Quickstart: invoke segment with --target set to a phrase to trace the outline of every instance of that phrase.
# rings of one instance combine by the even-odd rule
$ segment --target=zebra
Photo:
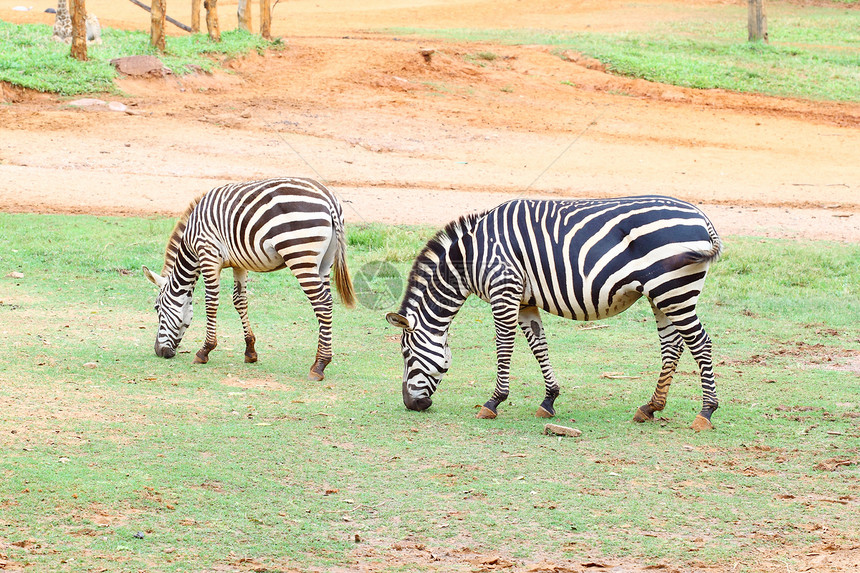
[[[242,323],[246,347],[244,355],[245,363],[256,362],[255,337],[248,321],[246,283],[248,271],[266,272],[289,268],[295,276],[312,306],[319,324],[317,353],[308,378],[322,381],[325,368],[332,359],[331,343],[332,299],[330,288],[330,270],[334,271],[335,283],[342,302],[348,307],[354,306],[355,296],[346,261],[346,245],[342,207],[332,192],[319,182],[305,178],[279,178],[223,185],[209,191],[192,202],[178,221],[168,241],[162,272],[157,275],[144,266],[144,276],[160,289],[155,305],[159,324],[154,348],[157,356],[171,359],[193,317],[192,294],[198,278],[203,275],[207,322],[205,342],[194,358],[194,363],[207,363],[212,350],[217,346],[216,323],[221,269],[232,267],[235,281],[232,299]]]
[[[478,418],[496,418],[498,405],[508,398],[510,360],[518,323],[537,361],[545,382],[545,396],[535,415],[547,418],[555,416],[554,403],[560,390],[548,357],[548,350],[539,310],[578,321],[602,320],[624,311],[643,295],[648,299],[656,319],[663,366],[651,400],[636,411],[635,421],[653,420],[654,412],[663,410],[677,364],[686,344],[699,366],[704,403],[691,428],[698,430],[711,428],[710,416],[718,407],[711,355],[711,341],[696,313],[696,304],[710,264],[719,257],[723,245],[709,219],[695,206],[671,197],[642,196],[601,200],[512,200],[483,213],[464,216],[450,223],[427,243],[414,262],[399,310],[385,315],[389,324],[402,329],[401,348],[404,361],[402,396],[407,409],[422,411],[432,406],[431,397],[452,362],[448,334],[451,321],[472,293],[491,305],[495,328],[497,378],[494,392],[478,413]]]

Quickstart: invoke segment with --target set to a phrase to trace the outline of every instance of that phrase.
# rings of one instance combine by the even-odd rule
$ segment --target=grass
[[[107,28],[102,29],[103,44],[87,46],[89,61],[81,62],[69,57],[69,45],[51,40],[52,28],[46,25],[17,25],[0,20],[0,80],[24,87],[44,92],[53,92],[65,95],[112,92],[116,89],[113,83],[116,73],[109,61],[115,58],[133,55],[157,55],[165,65],[177,74],[183,74],[197,68],[209,71],[217,65],[217,58],[229,58],[252,51],[281,46],[279,42],[267,42],[260,37],[240,30],[224,31],[221,42],[213,42],[204,34],[167,38],[167,53],[159,55],[149,42],[149,36],[143,32],[124,31]]]
[[[562,58],[569,49],[604,62],[609,71],[621,75],[687,87],[707,89],[714,88],[817,100],[860,101],[860,11],[835,8],[800,8],[782,4],[769,6],[769,44],[746,42],[746,8],[735,6],[690,7],[684,19],[664,22],[647,31],[611,34],[591,33],[571,33],[547,30],[440,29],[399,28],[386,31],[399,35],[419,35],[465,42],[489,42],[514,45],[551,45]]]
[[[402,364],[394,330],[383,320],[384,309],[335,307],[335,357],[322,384],[305,380],[316,347],[314,316],[292,277],[284,272],[250,276],[250,310],[261,362],[244,365],[241,327],[229,302],[230,273],[225,271],[218,347],[205,367],[190,364],[204,334],[202,288],[195,293],[198,314],[173,361],[154,357],[154,288],[141,277],[140,265],[158,268],[172,220],[0,214],[0,372],[0,477],[0,564],[52,571],[111,569],[159,571],[355,567],[357,563],[380,562],[379,570],[472,570],[470,558],[496,554],[519,566],[547,560],[578,565],[593,560],[694,567],[737,564],[736,571],[760,571],[767,555],[787,562],[824,544],[847,548],[860,543],[856,488],[859,477],[857,356],[860,352],[860,245],[728,237],[726,257],[712,267],[699,312],[714,340],[721,408],[714,416],[716,431],[696,435],[687,429],[702,399],[692,361],[686,353],[661,420],[641,426],[629,423],[634,410],[650,396],[659,367],[656,334],[647,304],[641,303],[595,330],[550,316],[545,321],[553,363],[563,386],[556,422],[584,430],[581,439],[542,436],[543,422],[532,415],[543,394],[539,371],[523,340],[518,341],[512,367],[512,393],[496,421],[476,420],[474,407],[488,399],[494,379],[493,330],[488,305],[470,298],[451,328],[453,364],[428,413],[405,412],[399,395]],[[383,260],[403,274],[433,229],[374,225],[349,227],[349,264],[355,276],[368,264]],[[606,378],[615,371],[630,379]]]
[[[536,44],[553,46],[562,58],[567,50],[574,50],[603,61],[612,73],[693,88],[714,88],[817,100],[860,101],[860,11],[847,8],[858,4],[857,0],[842,0],[846,7],[798,7],[786,2],[768,5],[769,44],[746,43],[746,10],[742,5],[690,6],[677,18],[668,19],[643,32],[610,34],[574,33],[546,30],[443,29],[398,28],[386,30],[397,35],[420,35],[466,42],[493,42],[505,44]],[[155,54],[146,33],[103,29],[104,45],[89,47],[90,62],[78,62],[68,57],[68,46],[51,41],[51,28],[44,25],[15,25],[0,21],[0,80],[29,88],[68,95],[114,91],[111,59],[132,54]],[[246,52],[281,46],[280,42],[268,43],[259,37],[238,30],[225,32],[221,43],[213,43],[203,34],[168,38],[168,53],[159,57],[176,73],[185,73],[196,67],[208,70],[217,64],[213,57],[232,57]],[[468,55],[468,60],[485,66],[499,57],[489,50]]]

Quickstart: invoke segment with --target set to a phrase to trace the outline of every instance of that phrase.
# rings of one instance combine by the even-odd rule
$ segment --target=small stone
[[[142,55],[137,55],[119,58],[115,58],[109,62],[123,75],[140,77],[147,76],[162,77],[170,73],[170,70],[164,66],[160,60],[154,56]]]
[[[552,434],[553,435],[563,436],[578,437],[582,435],[582,432],[578,429],[562,426],[555,424],[549,424],[545,425],[543,433],[548,435]]]
[[[84,98],[70,101],[68,105],[75,107],[87,108],[92,107],[102,107],[108,104],[104,101],[99,99],[93,98]]]

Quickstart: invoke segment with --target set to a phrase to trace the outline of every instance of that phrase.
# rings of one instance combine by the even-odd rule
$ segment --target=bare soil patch
[[[860,106],[686,89],[608,75],[596,64],[573,53],[559,55],[544,47],[440,43],[369,32],[392,26],[500,28],[515,25],[549,29],[616,29],[657,18],[679,18],[669,3],[645,2],[634,7],[620,2],[564,4],[435,0],[392,6],[380,0],[358,3],[343,0],[323,5],[299,0],[276,7],[275,33],[285,36],[286,49],[223,63],[226,71],[209,75],[119,80],[122,96],[101,97],[127,105],[127,111],[69,106],[71,100],[3,86],[0,137],[1,210],[134,215],[178,213],[198,193],[226,181],[285,175],[313,176],[326,181],[342,196],[349,221],[441,224],[464,212],[488,208],[515,196],[596,197],[657,193],[701,203],[722,233],[860,241]],[[109,27],[148,29],[147,14],[130,3],[90,0],[87,5]],[[11,11],[16,0],[0,0],[0,18],[51,23],[50,14]],[[223,28],[233,27],[235,1],[220,4]],[[483,51],[497,56],[490,61],[474,57]],[[188,21],[182,5],[171,15]]]

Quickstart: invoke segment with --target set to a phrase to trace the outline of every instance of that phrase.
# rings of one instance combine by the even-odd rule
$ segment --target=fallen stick
[[[624,375],[620,373],[608,372],[601,374],[600,379],[611,379],[615,380],[628,379],[639,379],[641,376],[634,376]]]
[[[611,326],[607,324],[595,324],[597,325],[581,326],[577,330],[584,331],[592,330],[597,329],[608,328]]]
[[[165,16],[165,19],[176,26],[185,31],[192,33],[193,31],[191,27],[181,23],[169,16]],[[130,2],[151,13],[151,8],[138,0],[130,0]]]

